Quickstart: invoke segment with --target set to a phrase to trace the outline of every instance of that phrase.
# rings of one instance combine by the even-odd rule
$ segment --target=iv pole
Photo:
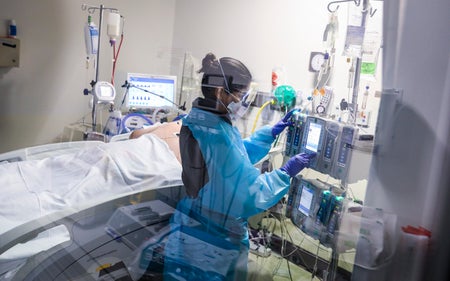
[[[351,111],[349,120],[348,120],[351,124],[355,124],[356,120],[356,116],[358,108],[357,100],[359,88],[362,59],[359,57],[356,58],[355,71],[353,85],[352,100],[349,106]],[[339,0],[337,1],[333,1],[328,4],[327,8],[329,12],[334,12],[340,7],[337,5],[334,11],[330,8],[331,5],[343,2],[349,2],[353,1],[357,7],[362,2],[362,11],[361,27],[365,27],[368,12],[372,17],[375,12],[370,7],[369,0]],[[339,255],[337,251],[333,245],[331,256],[329,276],[329,280],[335,280],[338,265]],[[340,185],[346,188],[347,184],[346,180],[342,180]]]
[[[358,107],[357,101],[359,88],[360,80],[361,65],[362,61],[361,57],[356,57],[355,71],[353,89],[351,108],[352,113],[351,114],[351,120],[348,120],[353,124],[355,124]],[[368,12],[369,0],[363,0],[362,17],[361,22],[361,26],[364,28],[366,24],[366,20]]]
[[[116,12],[118,13],[118,9],[104,7],[104,5],[103,4],[98,7],[94,6],[90,6],[85,4],[82,4],[81,8],[83,11],[87,9],[87,10],[89,14],[93,14],[98,8],[99,12],[99,16],[98,35],[97,50],[95,68],[95,80],[91,81],[91,87],[93,88],[96,83],[97,83],[99,74],[100,57],[101,43],[102,26],[103,18],[103,14],[105,10]],[[94,97],[94,99],[92,111],[92,130],[95,131],[96,129],[96,120],[97,118],[96,113],[96,109],[97,105],[95,99]],[[90,92],[86,89],[85,88],[84,93],[86,95]]]
[[[350,112],[350,116],[348,121],[352,124],[356,124],[356,116],[358,108],[357,100],[358,96],[359,87],[360,81],[360,76],[362,59],[357,56],[355,64],[355,72],[353,82],[353,88],[351,104],[349,106]],[[361,25],[361,27],[365,27],[366,23],[367,13],[371,16],[375,15],[376,9],[372,10],[369,3],[369,0],[336,0],[338,1],[333,1],[328,4],[327,8],[330,13],[336,12],[340,5],[336,6],[334,10],[330,7],[332,5],[344,2],[354,2],[355,6],[359,6],[361,2],[363,3]]]

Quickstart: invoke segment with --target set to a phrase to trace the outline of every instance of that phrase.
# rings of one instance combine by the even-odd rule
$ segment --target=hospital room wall
[[[304,96],[309,95],[313,86],[315,75],[307,71],[310,51],[324,51],[322,35],[329,18],[326,8],[328,1],[261,0],[239,1],[216,1],[194,0],[190,1],[134,0],[131,5],[127,2],[115,0],[103,1],[68,1],[47,0],[30,2],[25,0],[11,1],[1,0],[0,21],[4,27],[0,32],[0,36],[6,36],[8,19],[15,18],[18,28],[18,37],[21,41],[20,68],[0,68],[0,129],[2,133],[0,152],[56,141],[66,125],[80,121],[91,122],[91,110],[88,105],[91,96],[83,96],[82,92],[94,77],[93,68],[86,69],[83,29],[88,13],[81,10],[81,4],[112,7],[119,9],[125,18],[125,38],[121,50],[115,77],[119,101],[124,92],[120,86],[125,80],[127,72],[137,72],[163,74],[179,74],[185,52],[190,52],[200,60],[206,52],[213,51],[219,56],[233,56],[242,60],[250,67],[260,90],[270,91],[272,67],[281,66],[285,71],[285,82],[303,92]],[[342,53],[348,4],[342,3],[339,12],[340,29],[337,41],[336,71],[332,78],[332,84],[340,96],[347,95],[348,66]],[[112,51],[104,37],[102,42],[99,80],[110,80]],[[379,74],[372,93],[380,89],[381,78]],[[98,12],[93,17],[98,25]]]
[[[56,141],[66,125],[79,121],[85,117],[87,123],[91,124],[91,110],[88,106],[90,96],[84,96],[83,91],[95,77],[93,66],[87,71],[83,28],[89,14],[81,9],[81,4],[117,8],[125,18],[124,40],[118,60],[115,80],[118,97],[124,93],[120,86],[125,81],[127,72],[136,72],[169,74],[174,18],[175,0],[161,0],[155,1],[133,0],[131,5],[128,1],[112,0],[97,1],[51,0],[30,1],[22,0],[11,1],[0,0],[0,37],[6,36],[9,19],[15,19],[21,44],[20,57],[20,66],[12,68],[0,68],[0,153],[20,148]],[[112,49],[109,45],[105,30],[103,30],[100,64],[99,80],[111,81]],[[93,16],[94,22],[98,25],[99,15],[97,11]]]

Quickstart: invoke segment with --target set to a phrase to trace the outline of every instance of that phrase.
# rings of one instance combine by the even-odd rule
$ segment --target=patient
[[[21,224],[51,213],[69,208],[80,208],[106,200],[125,193],[181,184],[181,168],[177,135],[181,124],[174,122],[152,126],[146,129],[133,132],[128,140],[100,144],[84,148],[77,151],[53,156],[38,160],[29,160],[4,164],[0,165],[0,185],[2,189],[2,200],[0,200],[0,235],[5,232]]]
[[[171,186],[181,185],[181,168],[177,135],[180,129],[181,122],[172,122],[157,125],[133,132],[127,140],[100,144],[83,148],[77,151],[66,152],[37,160],[27,160],[19,162],[6,163],[0,164],[0,185],[2,189],[2,200],[0,200],[0,235],[22,224],[58,211],[66,210],[76,212],[92,205],[101,203],[125,194]],[[70,239],[67,229],[62,225],[43,232],[36,238],[0,254],[0,262],[29,256]]]
[[[174,153],[179,162],[181,163],[180,153],[179,146],[179,134],[181,126],[181,121],[178,120],[173,122],[163,123],[159,123],[149,127],[143,129],[139,129],[132,132],[129,138],[134,139],[139,137],[145,134],[151,133],[151,134],[155,135],[167,143],[169,147]]]

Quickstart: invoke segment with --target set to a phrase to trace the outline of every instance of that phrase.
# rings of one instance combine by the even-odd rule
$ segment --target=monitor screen
[[[309,151],[317,152],[319,144],[321,134],[322,126],[321,124],[311,122],[309,128],[306,145],[306,149],[311,150]]]
[[[309,215],[313,199],[314,195],[314,190],[304,185],[301,186],[302,189],[301,196],[298,208],[298,210],[302,213],[307,216]]]
[[[135,73],[128,73],[127,80],[130,85],[127,97],[127,108],[147,108],[170,107],[174,105],[177,82],[176,76],[155,75]]]

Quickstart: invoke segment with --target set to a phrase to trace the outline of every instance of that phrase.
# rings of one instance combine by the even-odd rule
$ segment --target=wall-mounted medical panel
[[[20,59],[20,40],[15,38],[0,38],[0,67],[19,67]]]

